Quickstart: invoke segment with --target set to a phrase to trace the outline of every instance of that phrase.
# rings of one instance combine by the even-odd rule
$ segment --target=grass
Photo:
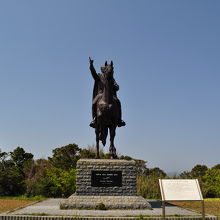
[[[215,198],[217,199],[205,199],[205,211],[206,215],[208,214],[218,216],[219,219],[220,217],[220,198]],[[200,213],[201,213],[202,209],[201,206],[201,202],[196,202],[193,201],[189,202],[172,202],[172,204],[177,205],[184,208],[196,211]]]

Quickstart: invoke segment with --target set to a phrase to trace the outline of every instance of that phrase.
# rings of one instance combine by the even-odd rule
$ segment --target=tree
[[[59,148],[55,148],[52,152],[53,152],[53,156],[48,158],[54,167],[63,169],[64,170],[69,170],[73,168],[75,169],[76,168],[76,164],[78,160],[80,157],[80,148],[75,144],[70,144]]]
[[[216,164],[218,165],[213,166],[211,169],[220,169],[220,164]]]
[[[149,174],[152,175],[162,178],[162,177],[166,177],[166,173],[164,171],[157,167],[149,169]]]
[[[17,147],[14,151],[9,153],[9,154],[4,152],[0,152],[0,167],[1,171],[0,174],[0,195],[8,195],[8,196],[12,195],[16,195],[23,194],[24,193],[26,189],[25,176],[24,170],[25,164],[32,160],[33,156],[31,153],[26,153],[23,148],[19,147]],[[7,157],[10,156],[9,158]]]
[[[0,195],[2,196],[6,196],[19,195],[24,193],[26,188],[24,177],[19,168],[14,166],[10,167],[8,167],[2,171],[1,170],[0,177]]]
[[[33,154],[25,152],[23,148],[22,147],[18,147],[12,152],[10,152],[11,159],[15,166],[21,169],[23,169],[26,162],[27,162],[33,159]]]
[[[26,194],[29,196],[33,196],[37,195],[42,194],[41,186],[40,184],[41,180],[45,178],[46,176],[47,170],[52,168],[52,166],[50,162],[48,160],[44,159],[39,159],[35,161],[33,161],[26,166],[25,169],[26,183],[27,187],[26,190]]]
[[[6,167],[6,163],[7,165],[6,159],[8,156],[9,155],[5,152],[2,152],[1,148],[0,151],[0,170],[2,170],[3,171]]]
[[[215,198],[219,198],[220,196],[220,169],[208,169],[205,174],[202,178],[202,182],[203,182],[202,186],[205,197],[212,198],[217,197]]]
[[[139,174],[147,174],[145,175],[149,174],[149,170],[146,165],[147,162],[143,160],[138,159],[134,159],[136,164],[137,172]]]
[[[205,174],[208,169],[209,168],[205,165],[199,165],[201,164],[197,165],[196,166],[192,168],[191,172],[191,176],[194,178],[200,178],[205,175]]]
[[[96,153],[93,151],[89,149],[81,149],[80,154],[80,158],[87,158],[94,159],[96,157]]]
[[[185,171],[183,172],[179,175],[179,177],[184,179],[188,179],[192,178],[191,172]]]

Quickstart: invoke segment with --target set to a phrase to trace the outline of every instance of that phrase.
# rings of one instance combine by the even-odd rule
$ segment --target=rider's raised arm
[[[90,66],[90,70],[92,75],[94,79],[95,80],[99,80],[99,78],[97,74],[93,64],[93,59],[92,61],[90,57],[89,56]]]

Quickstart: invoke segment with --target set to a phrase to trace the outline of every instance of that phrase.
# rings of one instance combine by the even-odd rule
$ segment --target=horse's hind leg
[[[112,126],[111,128],[110,126],[110,143],[109,152],[111,156],[112,159],[117,159],[116,150],[115,146],[114,145],[114,140],[115,136],[116,132],[115,134],[116,126]]]
[[[99,159],[100,158],[99,151],[99,126],[97,125],[95,129],[96,135],[96,159]]]

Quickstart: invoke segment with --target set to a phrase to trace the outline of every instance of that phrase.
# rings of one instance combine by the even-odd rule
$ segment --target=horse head
[[[113,62],[112,60],[110,64],[106,63],[108,62],[106,60],[105,64],[106,65],[101,67],[101,72],[102,72],[105,77],[106,75],[106,78],[113,78],[114,71]]]

